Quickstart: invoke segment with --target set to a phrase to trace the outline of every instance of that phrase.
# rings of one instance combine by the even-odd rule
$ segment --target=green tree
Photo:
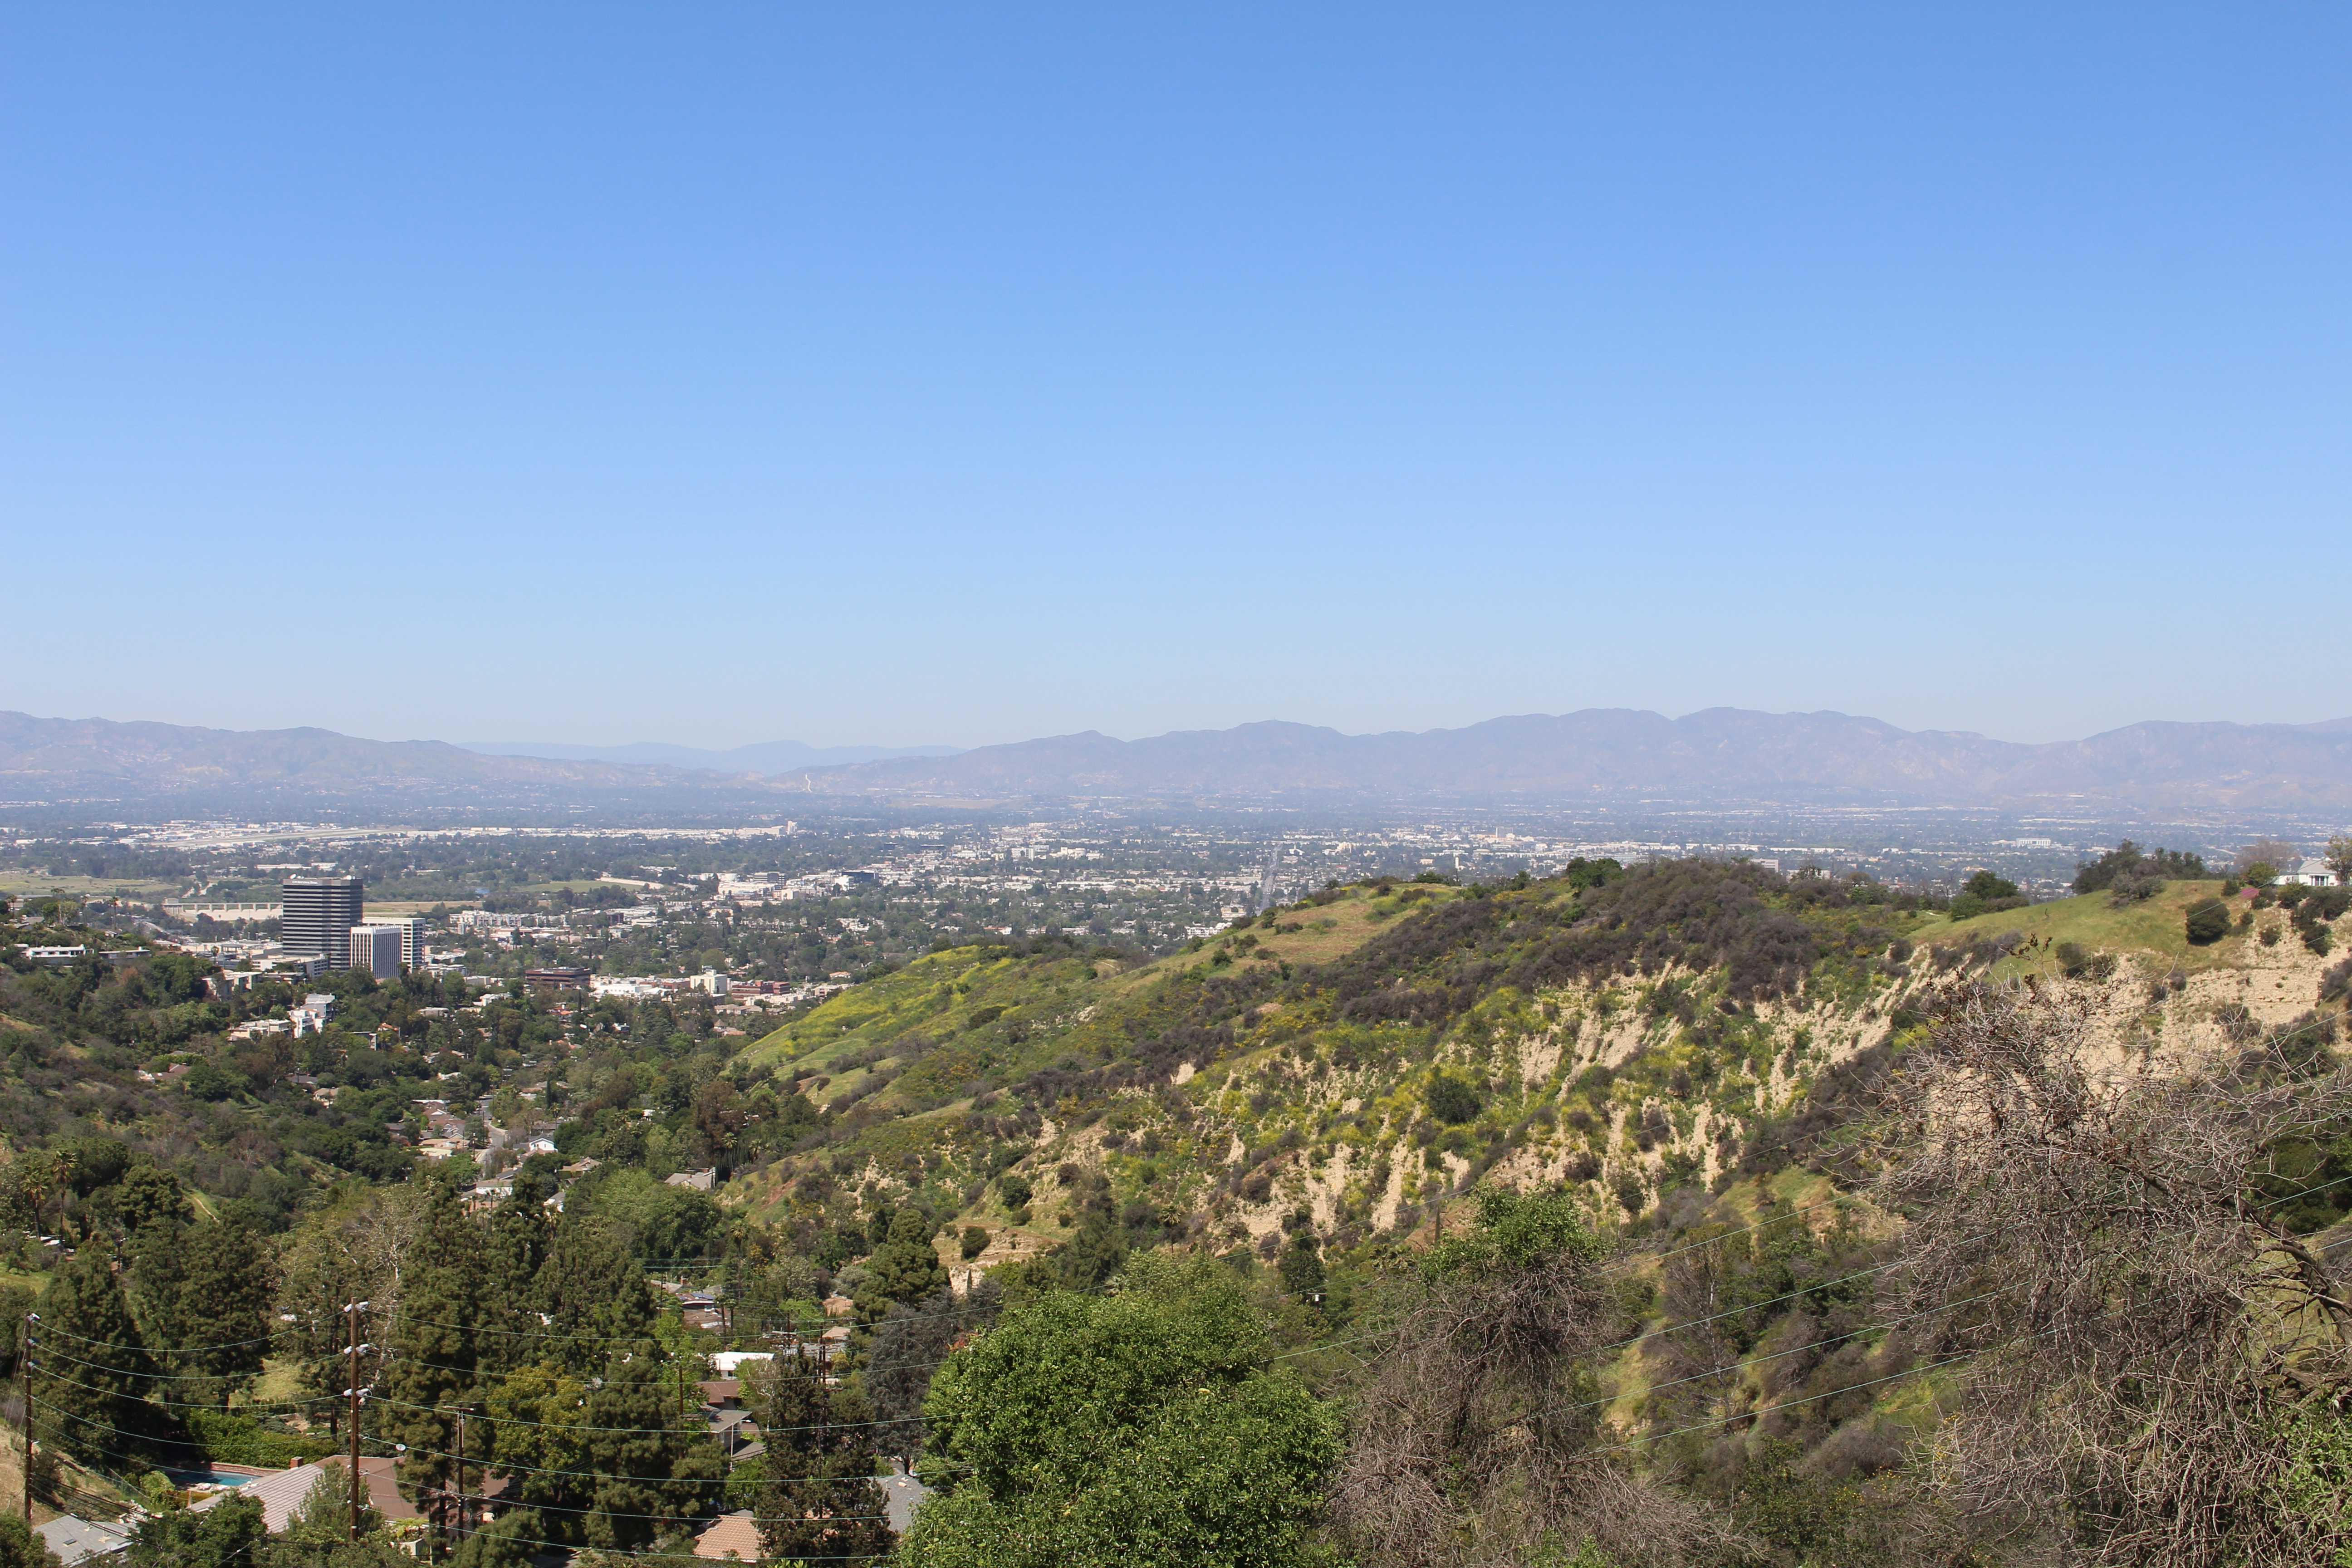
[[[350,1535],[352,1500],[348,1463],[331,1459],[321,1466],[320,1476],[289,1516],[284,1536],[286,1542],[310,1548],[348,1541]],[[362,1484],[360,1496],[359,1533],[363,1536],[381,1531],[385,1523]]]
[[[417,1559],[386,1535],[380,1533],[352,1542],[338,1538],[330,1542],[299,1542],[284,1539],[266,1544],[253,1560],[257,1568],[415,1568]],[[515,1559],[510,1568],[520,1568],[530,1560],[527,1554]]]
[[[931,1295],[946,1286],[949,1280],[931,1243],[932,1226],[920,1212],[910,1207],[898,1210],[891,1219],[887,1239],[878,1246],[869,1260],[867,1279],[860,1296],[870,1310],[877,1314],[891,1302],[911,1303]]]
[[[144,1163],[131,1166],[119,1183],[105,1193],[105,1204],[125,1237],[134,1237],[151,1226],[159,1226],[174,1232],[193,1217],[193,1206],[178,1179],[170,1173]]]
[[[540,1317],[541,1277],[551,1238],[545,1210],[536,1203],[510,1201],[500,1205],[489,1216],[482,1253],[483,1285],[481,1352],[485,1364],[502,1370],[529,1359],[543,1326]]]
[[[33,1385],[40,1439],[88,1462],[106,1462],[101,1449],[128,1449],[148,1430],[142,1394],[154,1369],[104,1247],[92,1243],[80,1248],[72,1262],[53,1276],[42,1298]]]
[[[1310,1231],[1301,1230],[1296,1234],[1280,1258],[1279,1272],[1285,1293],[1302,1299],[1312,1297],[1324,1289],[1327,1277],[1317,1239]]]
[[[1969,878],[1963,887],[1963,892],[1987,903],[1992,900],[2020,897],[2020,889],[2015,882],[2000,877],[1989,869],[1980,869]]]
[[[407,1250],[398,1309],[383,1338],[391,1349],[382,1379],[386,1397],[376,1418],[383,1436],[408,1447],[405,1462],[400,1468],[400,1489],[414,1501],[448,1489],[454,1466],[455,1409],[474,1400],[482,1368],[482,1231],[466,1216],[447,1182],[428,1176],[416,1236]]]
[[[593,1434],[586,1432],[586,1384],[582,1378],[551,1363],[540,1362],[514,1369],[487,1390],[486,1409],[491,1424],[485,1433],[494,1471],[508,1478],[507,1500],[526,1510],[550,1510],[560,1520],[564,1510],[584,1509],[592,1489]],[[561,1539],[541,1529],[535,1519],[531,1531],[547,1539]]]
[[[1165,1568],[1256,1568],[1328,1560],[1312,1538],[1326,1477],[1339,1452],[1338,1418],[1286,1375],[1265,1372],[1269,1336],[1234,1274],[1214,1259],[1135,1258],[1115,1297],[1051,1293],[1009,1313],[1002,1324],[940,1367],[926,1403],[928,1472],[954,1489],[924,1507],[900,1551],[912,1568],[1138,1564]]]
[[[584,1373],[601,1367],[614,1352],[615,1340],[643,1337],[649,1349],[658,1309],[640,1268],[613,1225],[595,1217],[566,1214],[555,1230],[535,1279],[537,1310],[546,1318],[544,1332],[562,1338],[539,1342],[539,1355],[551,1355],[564,1366]]]
[[[0,1568],[63,1568],[62,1560],[55,1553],[16,1516],[0,1516]]]
[[[1799,1468],[1803,1450],[1795,1443],[1767,1437],[1741,1477],[1736,1510],[1740,1522],[1760,1540],[1780,1549],[1774,1559],[1811,1568],[1866,1568],[1887,1562],[1889,1542],[1878,1537],[1872,1511],[1859,1488]]]
[[[226,1405],[231,1394],[248,1387],[272,1348],[272,1310],[277,1297],[274,1261],[269,1247],[243,1226],[207,1223],[182,1229],[155,1221],[142,1229],[134,1240],[131,1301],[145,1339],[171,1377],[176,1399]]]
[[[134,1534],[127,1555],[131,1568],[244,1568],[268,1538],[263,1505],[257,1500],[230,1496],[203,1511],[172,1510],[143,1520]]]
[[[1128,1258],[1129,1250],[1125,1235],[1106,1212],[1089,1212],[1073,1239],[1052,1255],[1053,1272],[1070,1289],[1089,1290],[1100,1288],[1116,1276]]]
[[[665,1366],[649,1355],[633,1355],[608,1363],[599,1385],[590,1393],[584,1410],[592,1435],[592,1467],[598,1475],[584,1532],[589,1545],[625,1549],[644,1547],[665,1531],[700,1513],[718,1492],[725,1461],[691,1415],[695,1405],[681,1366]]]
[[[1432,1116],[1441,1122],[1451,1125],[1467,1122],[1477,1116],[1481,1109],[1477,1095],[1468,1083],[1441,1071],[1433,1074],[1425,1092],[1425,1100]]]
[[[589,1204],[595,1215],[608,1220],[640,1259],[660,1259],[704,1257],[722,1228],[723,1215],[709,1194],[663,1184],[644,1170],[619,1171],[598,1184]]]
[[[2204,945],[2220,941],[2230,931],[2230,910],[2221,899],[2205,899],[2191,904],[2185,913],[2185,935],[2191,944]]]
[[[877,1460],[866,1405],[856,1394],[827,1386],[821,1378],[796,1366],[779,1374],[761,1424],[768,1480],[756,1510],[763,1552],[775,1564],[884,1555],[891,1549],[892,1537],[883,1519],[885,1499],[874,1477]]]
[[[492,1470],[509,1478],[508,1499],[535,1520],[526,1536],[605,1547],[635,1548],[701,1512],[716,1491],[725,1466],[714,1445],[687,1424],[689,1401],[679,1390],[683,1370],[641,1351],[616,1357],[591,1382],[549,1362],[524,1365],[487,1391]]]

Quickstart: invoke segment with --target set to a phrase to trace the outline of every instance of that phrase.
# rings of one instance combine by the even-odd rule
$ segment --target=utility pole
[[[347,1473],[349,1505],[347,1539],[355,1544],[360,1531],[362,1489],[360,1422],[361,1397],[360,1356],[363,1348],[359,1338],[359,1315],[371,1305],[364,1301],[347,1304],[348,1366],[347,1401],[349,1430],[349,1468]]]
[[[455,1542],[462,1542],[468,1521],[465,1472],[466,1459],[466,1413],[462,1409],[457,1413],[456,1443],[457,1528],[454,1533]]]
[[[31,1528],[31,1489],[33,1472],[33,1408],[30,1393],[33,1347],[35,1343],[34,1326],[39,1321],[37,1313],[28,1312],[24,1315],[22,1329],[22,1346],[19,1359],[20,1392],[24,1425],[23,1446],[23,1519],[28,1532]]]
[[[817,1477],[828,1477],[827,1459],[830,1444],[830,1393],[826,1376],[830,1347],[828,1342],[819,1339],[819,1373],[816,1388],[816,1395],[819,1407],[818,1445],[814,1454],[815,1463],[811,1468]],[[820,1499],[825,1499],[826,1493],[819,1492]]]

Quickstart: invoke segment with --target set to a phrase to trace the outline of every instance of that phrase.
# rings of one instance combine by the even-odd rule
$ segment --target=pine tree
[[[868,1280],[861,1295],[877,1316],[890,1302],[910,1303],[932,1295],[948,1285],[948,1277],[931,1244],[933,1226],[919,1210],[900,1209],[892,1216],[885,1239],[868,1260]]]
[[[0,1516],[0,1568],[63,1568],[62,1560],[52,1552],[18,1519],[13,1516]]]
[[[484,1289],[481,1228],[466,1216],[449,1183],[427,1176],[419,1228],[408,1250],[398,1311],[389,1325],[375,1329],[391,1350],[383,1372],[383,1403],[369,1418],[368,1430],[408,1447],[400,1474],[401,1490],[413,1500],[430,1499],[450,1489],[455,1467],[455,1407],[476,1398],[482,1362],[480,1326]]]
[[[35,1429],[40,1439],[91,1464],[107,1462],[106,1449],[127,1453],[146,1433],[148,1409],[141,1396],[153,1373],[152,1363],[104,1247],[94,1244],[82,1247],[72,1262],[53,1277],[42,1297],[33,1383]]]
[[[504,1372],[535,1359],[541,1326],[538,1314],[541,1273],[550,1243],[550,1228],[542,1208],[511,1202],[500,1205],[489,1217],[483,1249],[483,1328],[481,1351],[485,1365]]]
[[[763,1552],[772,1563],[879,1556],[890,1551],[894,1538],[884,1519],[884,1495],[874,1476],[877,1459],[864,1401],[852,1393],[827,1387],[817,1375],[793,1368],[779,1374],[762,1426],[769,1482],[756,1511]]]
[[[1073,1240],[1059,1249],[1053,1260],[1065,1283],[1072,1289],[1089,1290],[1100,1288],[1120,1270],[1129,1250],[1125,1237],[1109,1215],[1099,1211],[1088,1214]]]
[[[348,1541],[350,1532],[352,1500],[348,1465],[344,1460],[331,1459],[321,1466],[320,1476],[289,1518],[284,1536],[290,1542],[311,1547]],[[365,1536],[383,1528],[385,1521],[374,1507],[362,1481],[360,1499],[359,1532]]]
[[[174,1399],[221,1405],[257,1375],[271,1351],[276,1280],[269,1248],[243,1226],[208,1223],[180,1229],[152,1222],[134,1238],[131,1301],[143,1334],[173,1384]]]
[[[110,1214],[125,1237],[131,1237],[155,1225],[174,1232],[193,1217],[193,1206],[177,1177],[151,1164],[131,1165],[118,1184],[105,1190],[97,1206]]]
[[[1279,1271],[1285,1293],[1299,1300],[1310,1300],[1324,1290],[1327,1278],[1325,1266],[1320,1257],[1317,1239],[1310,1231],[1300,1230],[1281,1257]]]
[[[614,1342],[642,1338],[650,1351],[656,1310],[650,1287],[631,1253],[602,1221],[568,1215],[558,1226],[537,1278],[538,1309],[548,1317],[547,1333],[577,1338],[550,1339],[539,1353],[554,1355],[569,1370],[584,1373],[599,1370],[616,1349]]]
[[[652,1356],[635,1354],[609,1363],[601,1384],[587,1398],[585,1437],[597,1479],[585,1532],[590,1545],[636,1548],[698,1512],[715,1493],[722,1465],[713,1445],[686,1428],[695,1398],[682,1366],[664,1366]]]

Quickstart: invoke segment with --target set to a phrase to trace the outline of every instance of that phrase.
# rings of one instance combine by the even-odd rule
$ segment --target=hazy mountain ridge
[[[41,719],[17,712],[0,712],[0,778],[11,785],[131,786],[163,793],[227,787],[341,789],[429,785],[475,786],[560,785],[614,788],[719,783],[717,773],[694,774],[674,768],[625,767],[609,763],[483,755],[436,741],[379,742],[314,728],[244,731],[180,726],[153,721]]]
[[[1387,797],[1525,803],[1657,799],[1986,805],[2055,800],[2147,809],[2329,810],[2352,808],[2352,719],[2299,726],[2148,721],[2074,742],[2022,745],[1961,731],[1905,731],[1877,720],[1830,712],[1784,715],[1719,708],[1675,719],[1631,709],[1501,718],[1458,729],[1348,735],[1328,728],[1273,721],[1124,742],[1095,731],[940,753],[825,765],[784,766],[791,742],[707,753],[646,743],[614,750],[646,755],[637,762],[490,753],[435,741],[377,742],[314,728],[249,731],[0,712],[0,778],[12,795],[71,795],[91,787],[169,795],[241,791],[278,795],[436,792],[448,796],[654,790],[698,799],[777,792],[1014,798],[1082,795]],[[710,756],[737,770],[672,765],[657,756]]]
[[[2352,805],[2352,720],[2302,726],[2148,722],[2074,742],[2031,745],[1956,731],[1907,731],[1876,720],[1833,713],[1779,714],[1717,708],[1674,720],[1648,710],[1607,710],[1496,719],[1461,729],[1349,736],[1330,729],[1273,721],[1123,742],[1094,732],[976,749],[949,759],[881,762],[810,773],[810,787],[847,793],[917,791],[1046,795],[1360,793],[1477,798],[1779,797],[1965,804],[2082,795],[2146,806],[2322,807]]]
[[[538,742],[472,741],[455,742],[464,750],[484,755],[541,758],[562,761],[600,762],[634,766],[649,765],[714,771],[726,774],[774,773],[789,770],[911,757],[944,757],[958,754],[961,748],[940,745],[893,747],[856,745],[818,747],[793,739],[717,750],[655,742],[599,745]]]

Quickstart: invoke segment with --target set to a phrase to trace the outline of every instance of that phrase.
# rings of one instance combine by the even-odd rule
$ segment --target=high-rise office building
[[[350,969],[364,970],[379,980],[395,979],[400,975],[403,960],[403,929],[395,923],[368,923],[352,926],[347,937]]]
[[[349,962],[349,932],[362,921],[364,887],[358,877],[297,877],[288,878],[281,885],[281,942],[288,953],[321,956],[331,967],[345,967]]]

